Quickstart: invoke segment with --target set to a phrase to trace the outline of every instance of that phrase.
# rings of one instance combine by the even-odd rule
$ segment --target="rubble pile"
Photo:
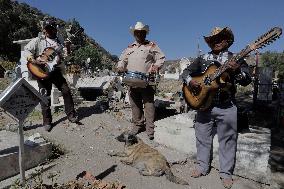
[[[0,94],[2,90],[3,91],[11,82],[12,81],[8,78],[0,78]]]
[[[53,183],[51,185],[45,184],[43,183],[42,179],[37,180],[33,183],[31,183],[27,184],[24,188],[35,189],[126,189],[126,186],[122,184],[118,181],[113,181],[109,182],[102,180],[98,179],[89,172],[85,171],[83,171],[83,172],[77,175],[75,179],[63,184]],[[13,187],[16,188],[22,188],[24,187],[19,185],[17,185]]]
[[[11,119],[3,112],[4,111],[0,109],[0,131],[5,129],[6,126],[10,124],[8,123],[11,123]]]
[[[103,92],[108,94],[109,109],[107,111],[111,114],[118,119],[124,119],[130,121],[131,121],[131,113],[130,106],[128,98],[128,92],[127,86],[124,85],[118,77],[116,79],[111,82],[110,87],[106,90]]]
[[[78,180],[74,180],[62,185],[54,185],[54,186],[43,184],[39,186],[32,187],[32,189],[121,189],[125,188],[126,189],[126,187],[120,184],[118,181],[114,182],[108,182],[110,183],[101,180],[97,180],[92,183],[79,181]]]
[[[182,82],[178,80],[165,79],[161,79],[161,80],[158,86],[157,91],[157,96],[159,96],[163,97],[167,96],[168,93],[172,93],[174,95],[180,93],[182,90]],[[175,97],[179,97],[176,95],[174,98],[177,100]]]

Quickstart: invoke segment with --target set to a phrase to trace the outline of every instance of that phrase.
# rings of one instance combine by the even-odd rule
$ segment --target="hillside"
[[[20,49],[19,45],[13,43],[13,41],[21,40],[36,37],[41,30],[40,23],[45,17],[53,17],[47,14],[42,13],[41,11],[24,3],[20,3],[16,1],[6,0],[0,0],[0,50],[0,60],[13,61],[18,61],[20,58]],[[106,64],[111,64],[116,57],[112,55],[105,49],[100,45],[93,39],[85,34],[82,35],[80,46],[89,46],[95,47],[101,56],[101,63]],[[80,27],[80,25],[75,19],[71,19],[68,21],[64,21],[55,17],[60,28],[59,30],[62,36],[65,37],[67,36],[66,29],[71,25],[75,25],[76,27]]]

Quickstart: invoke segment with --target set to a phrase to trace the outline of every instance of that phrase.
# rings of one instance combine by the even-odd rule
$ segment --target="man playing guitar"
[[[51,94],[52,84],[54,84],[62,93],[64,101],[65,107],[65,112],[69,121],[73,123],[78,122],[78,119],[75,113],[74,105],[71,93],[65,78],[63,76],[62,71],[62,67],[65,67],[62,63],[63,45],[63,40],[60,40],[57,35],[57,28],[56,21],[52,19],[48,19],[43,21],[43,35],[35,38],[30,41],[24,48],[26,57],[28,62],[32,62],[34,64],[42,65],[48,63],[42,57],[42,55],[46,49],[50,48],[54,49],[56,53],[53,61],[57,61],[53,69],[49,73],[47,78],[44,79],[36,77],[38,84],[40,92],[47,96],[49,101],[48,105],[41,104],[42,109],[43,121],[43,125],[46,131],[50,132],[53,126],[52,123],[52,118],[50,106],[51,104],[50,96]]]
[[[192,172],[191,176],[196,178],[208,174],[210,168],[210,164],[213,136],[213,126],[216,125],[219,144],[220,176],[225,188],[230,188],[233,183],[232,176],[235,164],[237,141],[237,108],[235,105],[234,95],[236,91],[236,83],[244,86],[249,84],[252,81],[249,73],[248,66],[243,59],[238,62],[232,61],[228,63],[228,81],[224,82],[230,83],[228,87],[220,85],[213,99],[211,106],[205,110],[198,110],[196,118],[195,129],[197,153],[197,162],[198,164]],[[200,90],[201,84],[194,79],[195,76],[204,72],[210,65],[215,64],[222,65],[234,55],[227,49],[234,43],[234,35],[229,27],[221,28],[217,27],[212,30],[211,35],[204,37],[206,42],[212,51],[195,59],[193,63],[188,66],[183,72],[182,76],[184,83],[192,89],[197,91]]]

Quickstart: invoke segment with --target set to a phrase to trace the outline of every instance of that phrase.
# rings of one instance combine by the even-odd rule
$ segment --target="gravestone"
[[[0,98],[0,106],[4,111],[5,112],[16,121],[23,121],[33,110],[35,106],[37,106],[40,101],[41,101],[47,104],[47,99],[44,97],[29,84],[25,79],[21,78],[16,81],[10,85],[1,93]]]
[[[272,80],[273,72],[272,68],[268,67],[259,67],[258,70],[258,91],[257,100],[263,102],[270,102],[272,99]]]
[[[47,99],[40,95],[41,94],[29,84],[25,79],[22,78],[17,80],[8,86],[0,95],[0,106],[6,114],[10,116],[14,120],[19,123],[18,134],[19,132],[19,163],[21,182],[23,183],[25,182],[24,163],[25,162],[23,158],[24,150],[23,122],[38,104],[40,102],[47,104],[48,103]]]

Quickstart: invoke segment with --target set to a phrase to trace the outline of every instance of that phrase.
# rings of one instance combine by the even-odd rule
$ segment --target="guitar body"
[[[27,62],[27,65],[28,69],[32,75],[39,79],[47,79],[49,74],[49,70],[48,69],[45,65],[41,65],[35,64],[31,62]]]
[[[47,47],[40,56],[39,56],[42,61],[46,63],[44,64],[36,64],[32,62],[28,61],[27,64],[28,69],[31,73],[34,76],[39,79],[47,79],[49,75],[49,74],[53,69],[56,64],[57,64],[55,58],[57,54],[56,50],[54,48],[48,47]]]
[[[182,89],[183,91],[186,102],[192,107],[190,108],[201,110],[206,110],[211,104],[213,98],[216,92],[219,87],[218,81],[216,80],[212,81],[209,86],[204,83],[205,78],[210,75],[214,73],[218,66],[214,65],[210,65],[206,71],[202,75],[191,78],[201,84],[201,86],[200,90],[196,91],[192,90],[190,87],[185,84],[184,84]]]

